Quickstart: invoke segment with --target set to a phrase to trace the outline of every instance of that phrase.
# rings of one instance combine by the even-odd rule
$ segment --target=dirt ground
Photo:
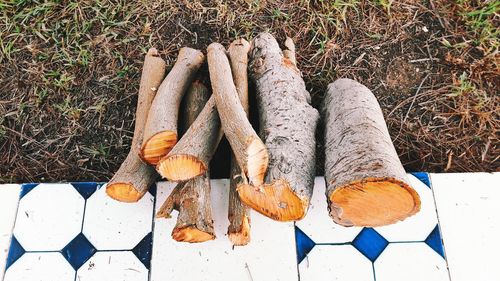
[[[445,0],[411,1],[382,0],[368,1],[264,1],[253,0],[241,1],[111,1],[107,0],[47,1],[7,0],[0,3],[0,182],[81,181],[105,181],[109,179],[128,153],[132,136],[135,107],[142,60],[149,46],[156,46],[171,67],[180,47],[189,46],[205,50],[209,43],[216,41],[226,44],[238,37],[251,38],[261,31],[271,31],[282,43],[286,35],[294,39],[298,54],[298,64],[313,98],[313,105],[319,109],[327,84],[341,77],[353,78],[368,86],[380,101],[394,144],[407,171],[459,172],[468,171],[500,171],[500,122],[499,17],[500,3],[496,1],[449,1]],[[223,142],[212,164],[213,177],[227,177],[229,157],[227,142]],[[322,130],[318,129],[317,174],[323,174]],[[255,125],[256,111],[253,107],[252,118]]]

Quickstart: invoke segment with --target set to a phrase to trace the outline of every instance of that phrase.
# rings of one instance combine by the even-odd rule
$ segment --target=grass
[[[479,6],[475,6],[472,1],[460,0],[459,2],[460,15],[468,28],[473,34],[473,41],[474,45],[480,47],[487,54],[496,51],[498,51],[499,43],[498,39],[500,35],[498,25],[500,6],[500,1],[484,1]]]
[[[136,96],[143,56],[150,45],[157,48],[171,66],[181,45],[204,49],[214,40],[226,44],[238,37],[250,39],[261,31],[270,31],[281,41],[288,35],[296,42],[299,65],[316,107],[320,105],[327,84],[340,77],[356,78],[373,90],[381,103],[394,143],[407,170],[452,171],[494,171],[499,169],[499,99],[498,95],[499,75],[499,1],[460,1],[442,0],[420,1],[372,0],[295,1],[253,0],[138,1],[110,0],[53,1],[8,0],[0,2],[0,156],[0,182],[66,180],[108,180],[126,156],[132,136]],[[321,129],[318,133],[318,173],[322,174]],[[215,167],[214,176],[225,176],[227,171]],[[217,159],[223,159],[225,147]]]

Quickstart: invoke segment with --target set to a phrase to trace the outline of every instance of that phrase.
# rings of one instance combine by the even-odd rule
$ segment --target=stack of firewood
[[[207,59],[212,93],[199,81],[193,81],[206,58],[201,51],[188,48],[181,48],[176,62],[165,78],[165,63],[154,48],[149,50],[145,59],[140,84],[134,134],[131,151],[107,186],[106,192],[110,197],[123,202],[136,202],[146,193],[148,188],[159,176],[179,183],[160,208],[157,217],[168,217],[175,208],[179,213],[172,237],[177,241],[200,242],[215,239],[210,196],[209,163],[224,134],[232,149],[228,218],[230,222],[227,234],[234,245],[246,245],[250,239],[250,208],[277,221],[298,221],[306,215],[314,184],[315,168],[315,131],[320,115],[310,104],[311,98],[297,67],[294,42],[288,37],[282,52],[274,36],[263,32],[253,39],[252,44],[243,39],[233,41],[227,50],[216,42],[207,47]],[[421,204],[418,195],[411,187],[392,143],[379,105],[373,94],[363,85],[348,79],[341,79],[329,85],[322,110],[325,129],[325,176],[327,184],[327,197],[330,215],[336,223],[346,226],[378,226],[394,223],[418,212]],[[260,126],[260,138],[248,120],[248,76],[255,84]],[[179,139],[177,126],[179,111],[187,129]],[[185,107],[179,108],[184,97]]]

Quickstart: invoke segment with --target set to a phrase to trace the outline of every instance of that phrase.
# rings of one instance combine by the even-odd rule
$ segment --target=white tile
[[[331,281],[335,280],[346,281],[374,281],[373,269],[371,261],[364,256],[351,245],[316,245],[308,255],[299,265],[300,281]]]
[[[8,269],[5,275],[4,281],[74,281],[75,271],[60,253],[54,252],[48,253],[26,253]]]
[[[128,281],[148,281],[148,271],[145,267],[135,256],[131,251],[114,251],[112,252],[97,252],[85,263],[78,269],[76,280],[81,281],[113,280]]]
[[[105,192],[106,184],[87,199],[83,232],[90,242],[99,250],[126,250],[131,249],[137,245],[151,230],[152,224],[154,198],[149,192],[145,194],[143,198],[137,202],[133,203],[125,203],[114,200],[107,196]]]
[[[419,195],[421,200],[421,209],[418,213],[395,224],[376,228],[376,230],[390,242],[399,241],[424,241],[436,226],[438,222],[437,217],[432,190],[414,176],[408,173],[408,175],[411,185]]]
[[[449,281],[449,277],[445,260],[424,243],[390,243],[374,263],[376,278],[377,281],[398,281],[402,280],[409,281]]]
[[[81,231],[84,207],[84,200],[80,194],[69,184],[39,184],[20,200],[14,231],[15,236],[25,250],[29,251],[50,250],[60,250],[74,238]]]
[[[500,280],[500,274],[499,258],[500,246],[500,173],[465,173],[461,174],[431,174],[431,177],[442,234],[451,277],[452,281],[479,281]]]
[[[20,190],[20,185],[14,184],[6,184],[4,185],[0,185],[0,280],[2,280],[5,268],[5,264],[9,248],[18,205]]]
[[[246,246],[233,248],[226,235],[228,224],[227,214],[228,202],[228,180],[213,180],[212,185],[212,201],[215,231],[217,238],[209,242],[192,244],[176,242],[171,237],[171,233],[176,221],[177,214],[175,211],[171,219],[156,219],[155,224],[151,276],[151,281],[176,280],[251,280],[255,281],[264,280],[284,280],[288,281],[297,280],[297,270],[293,223],[282,223],[274,221],[254,212],[252,213],[251,242]],[[170,183],[158,183],[156,208],[158,209],[176,184]]]
[[[303,220],[296,222],[296,225],[316,243],[338,243],[351,242],[363,228],[361,227],[346,227],[335,224],[329,215],[327,207],[327,198],[325,194],[325,181],[323,177],[315,177],[315,184],[308,213]]]

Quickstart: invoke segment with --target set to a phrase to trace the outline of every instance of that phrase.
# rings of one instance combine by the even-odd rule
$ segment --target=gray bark
[[[158,212],[157,217],[169,217],[174,208],[179,212],[176,225],[172,232],[172,236],[176,241],[191,242],[201,242],[215,238],[212,215],[212,210],[210,193],[211,189],[210,182],[209,173],[207,170],[205,173],[186,182],[178,184],[166,200]],[[209,99],[208,90],[201,82],[195,81],[190,88],[186,96],[186,104],[184,124],[186,128],[192,126]]]
[[[158,161],[170,151],[177,141],[177,128],[179,105],[184,94],[190,85],[197,71],[204,61],[206,57],[198,50],[185,47],[180,50],[176,63],[161,84],[159,88],[148,115],[144,133],[144,138],[140,155],[143,160],[152,165],[156,165]],[[162,133],[165,133],[169,136],[158,137]]]
[[[325,126],[325,176],[327,187],[326,192],[330,214],[335,222],[344,225],[359,225],[374,226],[384,224],[393,223],[417,212],[420,207],[420,201],[417,193],[411,188],[406,174],[392,142],[380,107],[376,98],[369,89],[357,82],[349,79],[339,79],[328,86],[322,110]],[[341,203],[332,202],[331,197],[335,191],[344,188],[363,188],[367,182],[394,183],[393,188],[401,187],[409,192],[414,201],[408,204],[415,204],[409,213],[395,214],[383,213],[371,215],[378,215],[381,219],[373,218],[373,223],[364,222],[354,217],[344,217]],[[373,203],[385,204],[387,208],[391,208],[391,201]],[[371,205],[365,205],[366,212],[370,212]]]
[[[241,202],[237,192],[237,186],[243,184],[245,175],[237,163],[233,153],[231,159],[230,184],[229,194],[228,217],[229,220],[228,233],[229,238],[234,245],[245,245],[249,243],[250,239],[250,209]],[[249,111],[248,94],[248,75],[247,71],[248,65],[248,55],[250,48],[250,44],[244,39],[237,39],[231,43],[228,49],[228,53],[231,65],[232,75],[241,104],[248,118]]]
[[[158,162],[157,169],[161,176],[172,181],[185,181],[205,173],[208,169],[210,160],[215,152],[222,137],[222,133],[219,116],[217,112],[215,97],[212,95],[195,121],[170,152]]]
[[[157,90],[165,74],[166,64],[164,60],[160,58],[158,52],[155,48],[151,48],[146,55],[141,76],[135,119],[135,125],[133,138],[130,151],[126,158],[106,187],[106,191],[109,196],[116,200],[126,202],[136,202],[146,193],[151,184],[155,181],[158,176],[154,169],[146,164],[139,158],[138,154],[143,138],[144,130],[146,119]]]
[[[302,218],[306,213],[314,185],[315,167],[315,132],[319,116],[318,112],[309,104],[311,99],[300,73],[296,67],[295,62],[284,56],[274,37],[267,33],[260,33],[252,42],[250,70],[250,75],[256,85],[260,127],[260,136],[264,140],[270,156],[269,167],[265,182],[272,183],[278,180],[287,183],[292,192],[303,202],[302,212],[296,213],[296,217],[290,217],[285,220],[296,220]],[[274,203],[282,205],[275,208],[286,214],[291,206],[285,206],[279,202]],[[294,49],[293,52],[288,52],[287,56],[294,58]],[[278,215],[275,219],[283,219]],[[265,215],[271,216],[264,210]]]
[[[258,186],[262,184],[264,175],[267,169],[268,161],[267,151],[264,145],[252,127],[239,100],[238,93],[234,84],[230,65],[224,47],[217,43],[211,43],[207,49],[207,59],[212,87],[223,130],[229,142],[240,167],[248,178],[248,182],[252,185]]]

